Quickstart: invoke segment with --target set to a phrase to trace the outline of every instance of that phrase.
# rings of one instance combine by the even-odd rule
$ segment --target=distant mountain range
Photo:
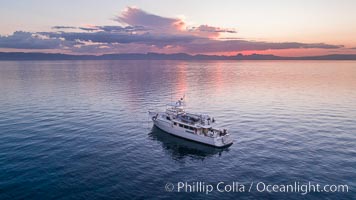
[[[151,53],[143,54],[136,53],[122,54],[115,54],[93,55],[77,55],[50,53],[35,53],[13,52],[0,52],[0,60],[356,60],[356,54],[335,54],[319,56],[288,57],[284,57],[272,55],[260,54],[245,55],[239,54],[231,56],[205,55],[200,54],[194,55],[184,54],[186,53],[168,54]]]

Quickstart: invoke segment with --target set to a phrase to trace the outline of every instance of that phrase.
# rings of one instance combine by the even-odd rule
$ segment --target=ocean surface
[[[0,199],[173,199],[352,199],[356,199],[356,61],[11,61],[0,63]],[[173,137],[152,126],[147,114],[148,110],[164,110],[166,104],[186,94],[188,111],[207,113],[214,116],[220,126],[227,127],[236,142],[228,148],[219,149]],[[277,192],[257,191],[257,183],[262,191],[262,184],[279,185],[293,184],[348,185],[348,192]],[[178,182],[192,186],[197,182],[215,187],[211,193],[198,191],[178,190]],[[218,191],[215,186],[222,181],[224,186],[236,182],[246,187],[244,191]]]

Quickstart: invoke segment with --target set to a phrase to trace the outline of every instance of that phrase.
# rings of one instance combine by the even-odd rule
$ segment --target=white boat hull
[[[174,126],[172,122],[170,121],[165,120],[158,117],[159,118],[153,119],[152,119],[154,123],[155,126],[168,133],[179,137],[194,141],[213,146],[218,147],[222,147],[231,145],[233,142],[232,138],[228,135],[223,136],[219,137],[210,137],[202,135],[196,134],[194,134],[194,132],[187,130],[178,126]]]

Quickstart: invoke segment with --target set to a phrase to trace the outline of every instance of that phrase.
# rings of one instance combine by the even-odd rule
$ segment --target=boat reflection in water
[[[218,148],[198,143],[181,138],[168,134],[158,128],[154,126],[149,134],[150,139],[158,141],[162,143],[163,148],[170,153],[174,160],[179,160],[188,157],[204,160],[205,158],[210,157],[215,155],[220,156],[224,153],[229,152],[229,147]]]

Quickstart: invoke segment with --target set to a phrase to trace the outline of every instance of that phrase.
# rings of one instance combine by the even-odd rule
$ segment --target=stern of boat
[[[215,146],[219,147],[223,147],[231,145],[234,141],[230,134],[226,134],[226,135],[219,137],[216,138],[215,142]]]

